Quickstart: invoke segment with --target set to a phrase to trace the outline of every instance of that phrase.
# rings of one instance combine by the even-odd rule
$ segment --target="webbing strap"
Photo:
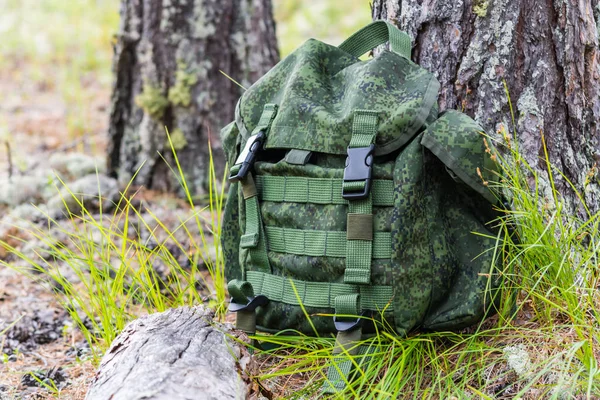
[[[312,154],[312,152],[308,150],[296,149],[289,150],[284,159],[288,164],[299,165],[306,165],[310,158]]]
[[[305,230],[285,228],[269,226],[264,226],[265,230],[268,250],[274,252],[309,256],[320,257],[347,257],[348,251],[347,247],[350,241],[347,240],[347,232],[343,231],[331,231]],[[392,250],[391,232],[375,232],[373,236],[373,240],[369,242],[372,247],[372,258],[377,259],[390,259]]]
[[[380,20],[368,25],[355,33],[341,44],[339,48],[357,57],[359,57],[365,53],[382,44],[389,41],[391,50],[396,53],[410,60],[411,58],[411,39],[405,32],[401,31],[392,24],[386,21]]]
[[[276,115],[278,107],[276,104],[269,103],[264,105],[262,114],[250,137],[246,140],[245,144],[237,158],[234,165],[230,169],[230,179],[239,173],[242,168],[248,169],[254,161],[251,156],[249,159],[250,154],[259,150],[262,146],[262,140],[258,148],[251,148],[255,146],[255,139],[259,137],[259,133],[266,135],[267,134],[271,124]],[[245,176],[249,171],[245,170],[242,175]]]
[[[344,389],[350,381],[350,375],[353,369],[352,357],[358,354],[362,347],[357,344],[361,340],[362,332],[361,328],[350,332],[339,332],[336,336],[336,342],[333,351],[332,363],[327,370],[327,377],[322,389],[324,393],[335,393]]]
[[[247,248],[252,266],[255,269],[270,273],[271,271],[267,253],[266,241],[258,201],[255,189],[254,191],[255,195],[245,198],[245,215],[246,227],[245,234],[241,236],[240,245],[243,248]],[[243,188],[244,193],[248,192],[251,193],[254,185],[253,179],[250,173],[246,178],[240,181]]]
[[[249,298],[253,297],[254,293],[252,285],[249,282],[241,280],[235,279],[228,282],[227,288],[232,301],[236,303],[241,303],[243,304],[247,302]]]
[[[256,184],[261,200],[276,202],[310,203],[317,204],[347,204],[349,201],[342,198],[342,178],[311,178],[291,176],[278,176],[256,175]],[[372,186],[371,190],[373,194],[373,205],[389,207],[394,205],[394,184],[392,180],[374,180]],[[351,184],[360,184],[360,182],[348,182]]]
[[[364,237],[358,238],[354,235],[347,235],[347,246],[346,267],[344,277],[344,283],[366,284],[370,283],[371,271],[371,263],[373,252],[373,238]],[[365,110],[356,110],[354,113],[352,132],[349,148],[367,147],[374,143],[377,132],[377,112]],[[348,206],[347,229],[349,233],[364,228],[365,218],[357,218],[357,215],[371,216],[370,224],[372,225],[372,198],[373,194],[371,191],[367,198],[358,200],[350,200]],[[344,192],[356,191],[356,185],[365,185],[365,182],[344,182],[343,185]],[[356,229],[351,225],[357,220],[361,220],[362,227]]]
[[[302,281],[255,271],[247,271],[246,278],[253,286],[255,294],[265,295],[269,300],[292,305],[298,305],[302,304],[307,307],[328,308],[334,309],[336,305],[335,300],[338,296],[354,294],[360,294],[360,309],[379,311],[386,310],[393,311],[391,300],[393,296],[392,286],[372,286],[352,285],[340,283],[320,282]]]
[[[249,282],[236,279],[228,282],[228,291],[233,303],[246,304],[250,299],[254,297],[254,292],[252,286]],[[236,329],[241,330],[249,334],[254,334],[256,331],[256,312],[253,310],[241,310],[236,312]]]
[[[334,299],[335,305],[335,312],[336,316],[342,316],[338,318],[342,318],[350,316],[354,317],[355,320],[360,313],[360,297],[358,293],[353,293],[355,294],[341,295]]]
[[[372,355],[377,351],[377,346],[359,345],[356,343],[361,339],[358,333],[355,333],[336,337],[336,344],[334,348],[334,357],[332,357],[331,364],[327,370],[327,376],[322,388],[322,392],[328,394],[334,394],[343,390],[351,381],[351,376],[355,362],[364,371],[372,359]],[[337,351],[343,347],[346,350]]]
[[[257,124],[252,133],[254,135],[261,131],[268,131],[272,122],[276,115],[278,106],[275,104],[271,104],[269,103],[264,105],[262,114]]]
[[[266,272],[271,272],[270,266],[267,254],[266,242],[258,200],[256,187],[251,172],[240,181],[245,202],[245,233],[241,236],[240,243],[240,247],[248,249],[251,265],[256,269]],[[253,132],[254,135],[261,131],[267,132],[271,123],[275,116],[277,110],[277,106],[273,104],[266,104],[259,121]]]

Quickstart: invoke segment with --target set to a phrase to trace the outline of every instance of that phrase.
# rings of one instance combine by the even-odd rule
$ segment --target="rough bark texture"
[[[130,323],[115,340],[105,355],[86,397],[87,400],[111,400],[162,399],[167,400],[200,399],[247,399],[251,388],[239,375],[253,367],[253,360],[244,348],[226,336],[227,329],[212,322],[212,313],[201,307],[175,309],[145,317]]]
[[[564,172],[580,191],[584,192],[587,204],[593,210],[600,209],[596,162],[600,160],[600,50],[598,45],[600,9],[600,0],[457,0],[453,1],[431,0],[375,0],[373,6],[373,19],[388,19],[410,34],[414,41],[413,60],[436,74],[441,84],[440,109],[461,109],[473,117],[490,133],[497,132],[503,124],[510,133],[513,128],[508,99],[504,86],[506,82],[515,113],[515,123],[521,151],[529,163],[548,176],[543,158],[542,132],[545,137],[551,162]],[[572,207],[577,201],[563,180],[559,188]],[[547,180],[543,194],[548,195]]]
[[[121,25],[116,39],[113,69],[115,78],[113,89],[109,133],[108,166],[109,173],[123,183],[128,182],[143,163],[134,183],[157,189],[182,192],[181,185],[169,169],[167,163],[176,168],[165,130],[165,126],[169,131],[188,184],[193,194],[201,193],[206,186],[208,171],[208,139],[216,151],[215,162],[223,163],[217,135],[220,128],[233,119],[235,103],[243,90],[219,71],[223,71],[246,88],[279,60],[270,0],[121,0]],[[163,162],[160,153],[168,162]]]

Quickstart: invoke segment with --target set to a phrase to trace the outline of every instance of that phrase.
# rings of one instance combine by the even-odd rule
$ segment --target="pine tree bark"
[[[541,1],[519,0],[373,0],[373,19],[388,19],[414,38],[413,60],[433,72],[441,83],[440,109],[460,109],[473,117],[492,135],[503,126],[510,132],[516,129],[521,153],[544,177],[543,194],[549,196],[548,172],[544,161],[542,134],[546,142],[550,159],[585,196],[586,203],[592,211],[599,211],[600,199],[597,174],[600,157],[600,55],[599,41],[600,0],[551,0]],[[563,179],[556,175],[561,193],[572,210],[581,209],[575,196]],[[507,92],[510,96],[515,117],[513,126]]]
[[[114,81],[110,116],[108,158],[108,172],[123,184],[133,179],[134,184],[160,190],[182,192],[181,185],[169,166],[177,170],[166,133],[168,130],[192,195],[202,194],[207,185],[208,169],[209,139],[215,154],[214,158],[218,170],[223,171],[223,159],[218,138],[219,129],[233,119],[235,105],[243,89],[226,76],[247,87],[265,73],[279,59],[270,0],[121,0],[121,22],[114,49]]]

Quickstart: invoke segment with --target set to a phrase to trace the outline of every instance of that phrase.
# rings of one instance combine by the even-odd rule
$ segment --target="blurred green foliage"
[[[316,38],[322,41],[336,46],[359,28],[371,22],[371,0],[321,0],[317,1],[297,0],[274,0],[274,12],[277,25],[277,34],[282,58],[288,54],[309,38]]]
[[[41,78],[44,74],[43,65],[50,63],[65,68],[65,74],[78,75],[88,72],[98,72],[103,82],[110,81],[110,65],[112,54],[111,43],[118,26],[119,16],[119,0],[0,0],[0,33],[4,41],[0,49],[0,67],[4,67],[9,60],[16,60],[40,66],[35,75]],[[371,20],[370,4],[369,0],[346,0],[342,2],[338,0],[309,1],[303,0],[274,0],[274,12],[277,25],[277,33],[282,56],[289,54],[292,50],[309,38],[316,38],[332,44],[337,44],[358,28]]]
[[[119,0],[0,0],[0,36],[2,40],[0,47],[0,69],[3,73],[3,78],[15,81],[22,89],[16,95],[25,99],[41,91],[56,93],[55,100],[64,103],[66,131],[70,140],[88,133],[93,129],[90,123],[93,111],[92,103],[100,96],[106,96],[112,79],[111,73],[112,51],[111,44],[119,22]],[[38,89],[32,89],[31,85],[37,85]]]
[[[26,63],[41,67],[37,70],[40,78],[45,74],[45,66],[50,65],[64,67],[65,75],[82,74],[88,72],[100,72],[99,78],[110,81],[110,66],[112,54],[111,42],[119,21],[118,8],[119,0],[0,0],[0,32],[3,42],[0,48],[0,66],[4,67],[10,62]]]
[[[92,110],[90,104],[95,100],[107,96],[112,80],[112,46],[119,22],[119,5],[122,0],[0,0],[0,36],[2,40],[0,47],[0,70],[3,74],[3,79],[12,79],[21,87],[34,85],[56,94],[56,99],[64,103],[66,129],[71,140],[95,129],[90,124]],[[273,0],[278,39],[282,58],[310,38],[316,38],[336,46],[358,28],[368,23],[371,19],[370,4],[368,0],[323,0],[319,1],[297,0]],[[26,98],[37,93],[33,90],[21,90],[16,96]],[[185,96],[174,100],[186,102]],[[181,82],[189,85],[194,80]]]

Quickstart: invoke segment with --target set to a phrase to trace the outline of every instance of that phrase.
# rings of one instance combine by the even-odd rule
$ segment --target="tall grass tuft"
[[[47,225],[28,229],[12,239],[19,240],[22,235],[40,243],[40,250],[33,256],[6,242],[0,241],[0,245],[13,254],[21,262],[17,263],[0,262],[2,266],[12,268],[38,282],[53,292],[91,345],[94,361],[98,362],[103,353],[128,322],[144,314],[163,311],[174,307],[206,304],[216,309],[221,317],[225,310],[225,289],[223,259],[220,245],[221,219],[224,197],[224,185],[216,184],[215,170],[211,153],[209,171],[211,182],[208,195],[208,205],[200,207],[194,203],[176,154],[174,153],[176,166],[173,171],[177,173],[185,192],[189,209],[187,219],[180,218],[176,226],[168,227],[150,207],[140,207],[136,200],[137,192],[129,195],[130,186],[125,189],[112,213],[108,214],[101,209],[96,214],[87,209],[79,195],[68,190],[68,185],[61,183],[77,203],[76,210],[65,199],[63,206],[70,219],[61,221],[47,215]],[[149,232],[147,236],[141,237],[141,231]],[[206,272],[200,269],[200,265],[205,266]]]

